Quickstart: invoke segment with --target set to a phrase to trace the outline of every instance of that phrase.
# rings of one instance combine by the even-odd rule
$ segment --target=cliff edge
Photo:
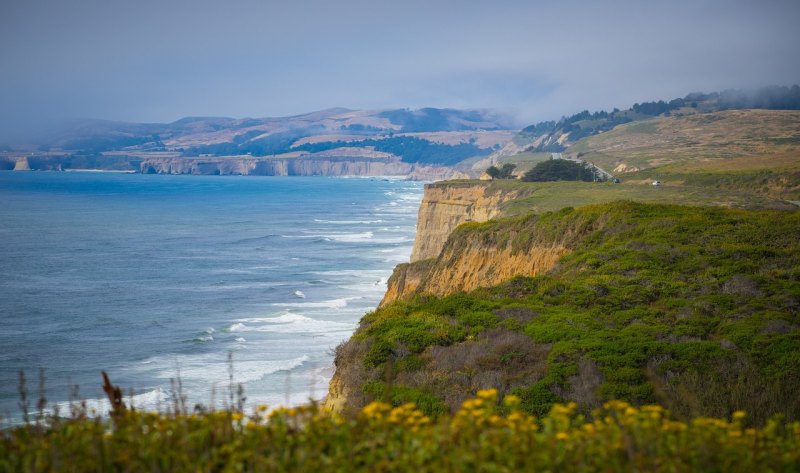
[[[412,263],[438,256],[451,232],[458,226],[467,222],[483,222],[497,217],[503,214],[503,204],[518,199],[526,192],[522,189],[502,189],[490,182],[458,181],[426,184],[418,215],[417,233],[410,260]]]

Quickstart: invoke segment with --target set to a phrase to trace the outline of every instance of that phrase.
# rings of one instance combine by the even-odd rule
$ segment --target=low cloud
[[[0,77],[0,106],[3,111],[2,128],[54,117],[78,116],[141,121],[169,121],[188,115],[267,116],[289,115],[335,106],[355,108],[425,107],[496,108],[516,111],[523,120],[552,119],[584,109],[622,108],[638,101],[681,96],[689,92],[800,82],[800,31],[795,24],[800,15],[800,3],[793,1],[696,0],[654,3],[635,1],[600,2],[588,1],[537,2],[411,1],[393,5],[362,1],[325,2],[321,1],[280,2],[245,0],[222,3],[203,0],[167,3],[150,0],[129,4],[96,1],[10,0],[0,6],[0,59],[5,73]]]

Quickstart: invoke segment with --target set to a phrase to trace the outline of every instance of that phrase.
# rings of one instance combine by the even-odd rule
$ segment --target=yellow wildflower
[[[509,409],[514,410],[518,409],[521,403],[521,399],[518,396],[511,394],[504,396],[503,402],[505,406]]]

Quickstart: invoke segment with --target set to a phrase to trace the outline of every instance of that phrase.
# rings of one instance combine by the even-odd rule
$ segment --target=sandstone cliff
[[[464,224],[451,233],[444,244],[441,253],[435,258],[398,265],[389,281],[387,291],[381,303],[381,307],[395,300],[406,299],[418,294],[431,294],[437,296],[444,296],[458,292],[468,292],[478,288],[494,286],[518,275],[532,276],[544,273],[554,268],[561,257],[569,253],[574,245],[588,230],[583,227],[565,228],[560,232],[544,231],[537,227],[540,217],[530,216],[524,218],[502,219],[481,224],[477,223]]]
[[[504,204],[521,197],[522,188],[512,189],[501,189],[489,182],[446,182],[426,185],[424,196],[419,209],[416,238],[410,261],[414,262],[437,257],[441,251],[450,233],[460,224],[468,222],[483,222],[502,215]]]

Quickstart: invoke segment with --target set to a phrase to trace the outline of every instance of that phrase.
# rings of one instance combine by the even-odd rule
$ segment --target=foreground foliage
[[[317,410],[316,405],[269,411],[262,405],[249,415],[233,410],[191,415],[174,415],[124,411],[113,416],[111,422],[78,416],[69,420],[52,419],[48,426],[29,425],[8,431],[0,438],[0,472],[50,471],[529,471],[538,470],[561,471],[800,471],[800,423],[783,424],[773,419],[762,428],[749,428],[745,412],[735,412],[730,420],[697,417],[689,422],[675,421],[662,407],[654,405],[637,408],[620,401],[607,402],[589,418],[576,414],[576,406],[556,404],[546,416],[538,419],[519,410],[520,399],[509,395],[499,402],[496,389],[479,391],[475,398],[467,400],[454,415],[430,419],[411,403],[396,407],[380,402],[369,403],[355,418],[347,419]]]

